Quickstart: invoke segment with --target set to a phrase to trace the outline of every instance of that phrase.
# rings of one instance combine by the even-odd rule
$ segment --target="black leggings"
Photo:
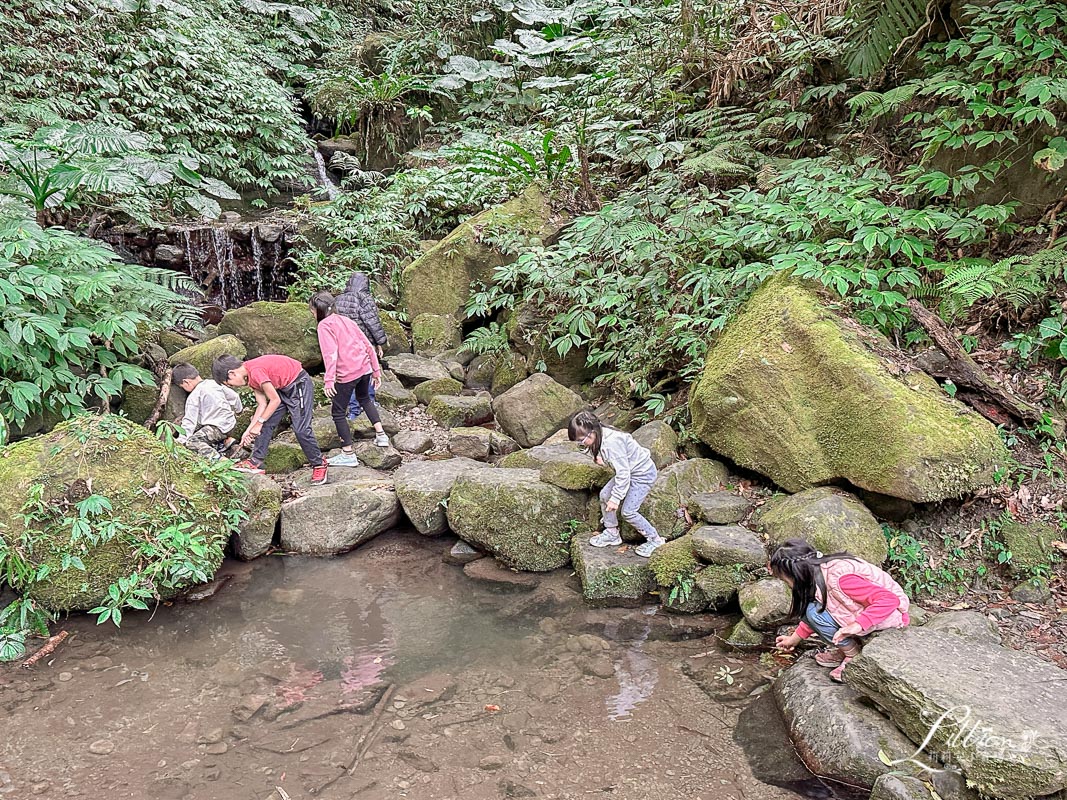
[[[331,415],[342,442],[343,447],[350,447],[353,443],[351,431],[347,418],[348,410],[353,392],[372,423],[376,424],[380,422],[380,416],[376,405],[370,396],[369,392],[372,376],[368,373],[353,381],[336,383],[336,392],[332,400]]]

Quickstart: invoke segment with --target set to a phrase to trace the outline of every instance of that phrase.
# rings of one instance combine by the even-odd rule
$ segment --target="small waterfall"
[[[281,241],[276,241],[271,244],[271,287],[277,287],[281,286],[283,277],[281,272],[282,254]]]
[[[254,232],[251,238],[251,245],[253,268],[255,273],[256,291],[256,300],[264,300],[264,285],[263,272],[264,268],[263,257],[263,248],[262,243],[259,238],[258,232]]]
[[[241,297],[239,277],[236,273],[234,267],[234,243],[228,231],[223,228],[212,228],[212,242],[214,251],[216,268],[224,307],[232,307],[241,304]]]
[[[319,150],[316,147],[313,152],[317,167],[319,180],[328,198],[333,201],[338,195],[338,189],[330,177],[327,170],[324,158]]]

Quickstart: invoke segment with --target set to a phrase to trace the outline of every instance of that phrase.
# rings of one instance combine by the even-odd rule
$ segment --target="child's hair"
[[[825,611],[827,598],[825,582],[819,565],[842,558],[846,559],[859,560],[856,556],[843,552],[827,555],[823,555],[802,539],[789,539],[776,549],[770,559],[770,569],[773,575],[779,578],[788,577],[792,582],[792,598],[791,617],[803,617],[808,605],[821,597],[821,611]]]
[[[309,304],[316,318],[317,322],[321,322],[327,317],[334,313],[334,309],[335,297],[330,293],[325,291],[321,291],[312,296]]]
[[[229,378],[229,373],[242,367],[244,361],[232,355],[226,354],[216,358],[212,365],[212,376],[215,381],[220,384],[226,384]]]
[[[580,441],[590,434],[594,433],[594,440],[590,448],[591,453],[594,459],[599,457],[603,438],[603,425],[600,419],[591,411],[579,411],[570,419],[568,427],[568,436],[570,441]]]
[[[174,366],[172,372],[172,384],[179,385],[188,380],[192,380],[200,376],[196,367],[189,363],[182,362]]]

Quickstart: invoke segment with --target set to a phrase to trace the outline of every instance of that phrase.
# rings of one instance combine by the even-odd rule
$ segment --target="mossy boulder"
[[[418,402],[424,405],[429,405],[434,397],[439,395],[456,396],[460,395],[463,390],[463,385],[451,377],[429,380],[417,385],[414,390],[414,394]]]
[[[694,458],[673,464],[661,470],[649,494],[641,508],[641,512],[665,539],[674,539],[685,533],[687,528],[684,512],[693,495],[717,491],[728,477],[728,472],[722,463],[712,459]],[[621,527],[624,538],[642,539],[624,522]]]
[[[219,324],[219,335],[234,335],[243,342],[247,350],[247,358],[253,358],[267,354],[282,354],[298,360],[309,370],[320,368],[323,363],[316,332],[314,320],[306,304],[260,301],[227,312]]]
[[[416,355],[433,357],[458,347],[462,341],[461,327],[456,317],[450,314],[423,314],[416,316],[411,323],[413,351]]]
[[[695,554],[691,537],[687,536],[682,536],[660,547],[653,552],[648,561],[651,570],[658,586],[668,588],[675,586],[684,578],[691,577],[702,567]]]
[[[474,426],[490,421],[492,417],[492,407],[488,397],[483,395],[475,396],[458,396],[438,395],[433,397],[428,407],[427,412],[441,428],[466,427]]]
[[[172,366],[181,363],[191,363],[205,379],[210,379],[212,375],[212,365],[215,359],[222,355],[232,355],[240,359],[246,359],[247,351],[245,346],[240,339],[232,335],[222,335],[187,347],[171,354],[168,360]]]
[[[1011,553],[1011,558],[1007,565],[1012,574],[1022,575],[1036,568],[1049,566],[1052,553],[1052,542],[1057,539],[1057,529],[1041,520],[1025,524],[1009,518],[1001,527],[1000,534],[1006,547]]]
[[[723,565],[742,565],[756,568],[764,566],[767,562],[767,555],[763,544],[756,535],[744,527],[733,525],[707,525],[694,529],[691,534],[696,554],[700,559],[710,564]]]
[[[744,585],[739,589],[739,602],[744,619],[756,630],[773,630],[788,619],[790,611],[792,594],[789,588],[784,582],[774,578],[768,578]]]
[[[405,513],[419,533],[428,536],[435,536],[445,533],[448,529],[446,509],[453,486],[459,477],[477,469],[488,469],[485,464],[465,458],[453,458],[439,461],[410,461],[399,468],[393,476],[398,498]]]
[[[412,344],[407,332],[399,321],[386,314],[380,314],[380,320],[387,337],[387,341],[383,348],[384,356],[390,356],[403,353],[410,353],[412,349]]]
[[[513,261],[513,256],[504,254],[484,241],[491,235],[505,232],[534,240],[551,238],[558,230],[559,224],[545,197],[534,185],[520,196],[502,205],[485,211],[467,220],[417,258],[402,271],[402,302],[412,320],[421,314],[452,315],[459,319],[464,318],[472,282],[491,283],[493,269]]]
[[[881,565],[887,556],[887,543],[883,530],[875,518],[855,496],[830,487],[820,487],[789,496],[772,497],[762,508],[757,519],[758,528],[767,535],[772,548],[791,538],[805,539],[814,547],[825,554],[847,551],[876,565]]]
[[[633,436],[640,444],[650,451],[652,459],[658,469],[662,469],[678,461],[678,435],[667,423],[656,420],[643,425],[634,432]]]
[[[152,413],[160,396],[160,388],[155,382],[144,385],[129,385],[123,390],[122,401],[120,407],[123,415],[133,422],[143,425]]]
[[[281,486],[269,477],[258,475],[248,475],[246,479],[248,494],[244,507],[247,518],[238,524],[238,528],[231,538],[231,544],[234,555],[240,559],[248,561],[264,555],[272,545],[280,516],[282,497]]]
[[[634,556],[632,552],[618,553],[616,548],[597,548],[589,544],[589,534],[573,537],[571,544],[571,556],[575,572],[581,581],[583,594],[586,600],[595,605],[614,606],[632,606],[640,604],[655,587],[656,583],[647,561]]]
[[[414,392],[406,388],[392,373],[383,371],[381,384],[376,390],[375,399],[377,404],[383,408],[394,410],[400,410],[413,408],[418,404],[418,400]],[[448,378],[439,378],[435,380],[448,380]]]
[[[531,368],[537,368],[539,362],[543,363],[544,372],[565,386],[588,383],[597,374],[587,364],[587,352],[584,348],[572,349],[564,356],[560,357],[544,334],[551,317],[531,302],[523,302],[513,309],[506,324],[508,339],[514,349],[523,356]]]
[[[710,347],[703,373],[691,392],[690,407],[695,432],[707,444],[740,465],[762,473],[790,492],[844,480],[864,489],[919,503],[959,496],[992,484],[994,472],[1008,455],[993,425],[949,396],[929,377],[919,372],[906,373],[881,354],[892,350],[886,340],[827,309],[815,292],[779,278],[759,289]]]
[[[306,465],[307,461],[300,446],[295,443],[275,440],[271,444],[262,465],[263,468],[268,475],[291,473]]]
[[[585,498],[583,494],[567,491],[540,481],[538,473],[532,470],[481,469],[462,475],[454,484],[448,501],[447,516],[449,527],[467,542],[494,555],[507,566],[526,571],[547,571],[566,565],[570,560],[570,537],[575,525],[583,516]]]
[[[519,450],[508,455],[500,462],[500,466],[505,468],[534,469],[538,470],[547,463],[560,458],[567,458],[580,452],[580,444],[568,441],[555,444],[544,444],[526,449]]]
[[[598,490],[607,484],[614,476],[614,471],[609,467],[596,464],[590,456],[582,453],[570,453],[551,459],[542,466],[539,473],[542,481],[570,490]]]
[[[188,337],[171,330],[164,330],[159,332],[158,337],[158,342],[168,357],[194,344],[194,340]]]
[[[726,643],[729,646],[739,650],[750,650],[762,646],[764,637],[763,633],[754,629],[743,619],[736,623],[727,636]]]
[[[748,575],[740,565],[713,565],[702,568],[695,576],[695,586],[700,589],[707,601],[708,607],[713,610],[720,610],[730,605],[737,597],[739,588],[748,580]]]
[[[742,521],[753,508],[753,502],[744,497],[724,491],[696,494],[691,497],[687,507],[691,517],[695,521],[702,520],[712,525],[731,525]]]
[[[178,510],[180,518],[206,534],[203,568],[210,575],[219,567],[231,529],[217,510],[234,501],[234,496],[219,493],[203,476],[204,461],[180,446],[169,453],[163,443],[143,427],[113,414],[100,417],[82,415],[58,425],[52,433],[23,440],[0,448],[0,534],[10,543],[16,542],[27,529],[21,512],[35,486],[41,486],[41,507],[60,516],[51,527],[37,522],[32,565],[52,568],[47,578],[20,589],[47,608],[58,611],[91,609],[104,601],[109,586],[135,570],[145,574],[153,558],[143,555],[138,547],[145,539],[154,540],[168,523],[160,510],[161,497]],[[63,524],[64,516],[77,513],[75,505],[91,496],[105,497],[112,507],[106,517],[120,526],[118,535],[97,546],[84,541],[72,546],[70,524]],[[65,554],[80,556],[86,570],[60,568]],[[165,597],[190,584],[182,582],[174,586],[156,585],[157,593]]]
[[[521,382],[529,376],[529,371],[526,359],[516,354],[510,352],[496,359],[490,385],[490,391],[495,396],[502,394]]]
[[[499,358],[498,354],[478,354],[468,365],[465,372],[464,385],[468,388],[490,390]]]
[[[585,402],[580,396],[543,373],[536,373],[492,400],[493,411],[501,428],[523,447],[530,447],[540,444],[565,425],[575,413],[586,407]]]
[[[453,428],[449,432],[449,452],[458,457],[464,457],[479,461],[488,461],[491,457],[510,454],[518,450],[518,444],[501,432],[478,426]]]

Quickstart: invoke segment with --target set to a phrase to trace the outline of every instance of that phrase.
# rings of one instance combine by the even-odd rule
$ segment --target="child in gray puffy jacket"
[[[589,448],[595,461],[612,467],[616,474],[600,493],[604,531],[590,538],[590,544],[596,547],[622,545],[618,519],[620,515],[647,540],[635,549],[637,556],[648,557],[665,542],[656,529],[638,510],[650,491],[658,473],[649,450],[641,445],[632,435],[604,425],[596,415],[588,411],[581,411],[573,416],[569,425],[569,439]]]
[[[353,320],[376,348],[378,357],[382,357],[383,347],[387,342],[387,335],[382,325],[377,305],[371,293],[369,276],[362,272],[354,272],[348,280],[345,292],[335,298],[335,312]],[[354,392],[349,405],[347,419],[354,420],[361,414],[363,410]],[[375,393],[373,383],[370,388],[370,399],[374,401]]]

